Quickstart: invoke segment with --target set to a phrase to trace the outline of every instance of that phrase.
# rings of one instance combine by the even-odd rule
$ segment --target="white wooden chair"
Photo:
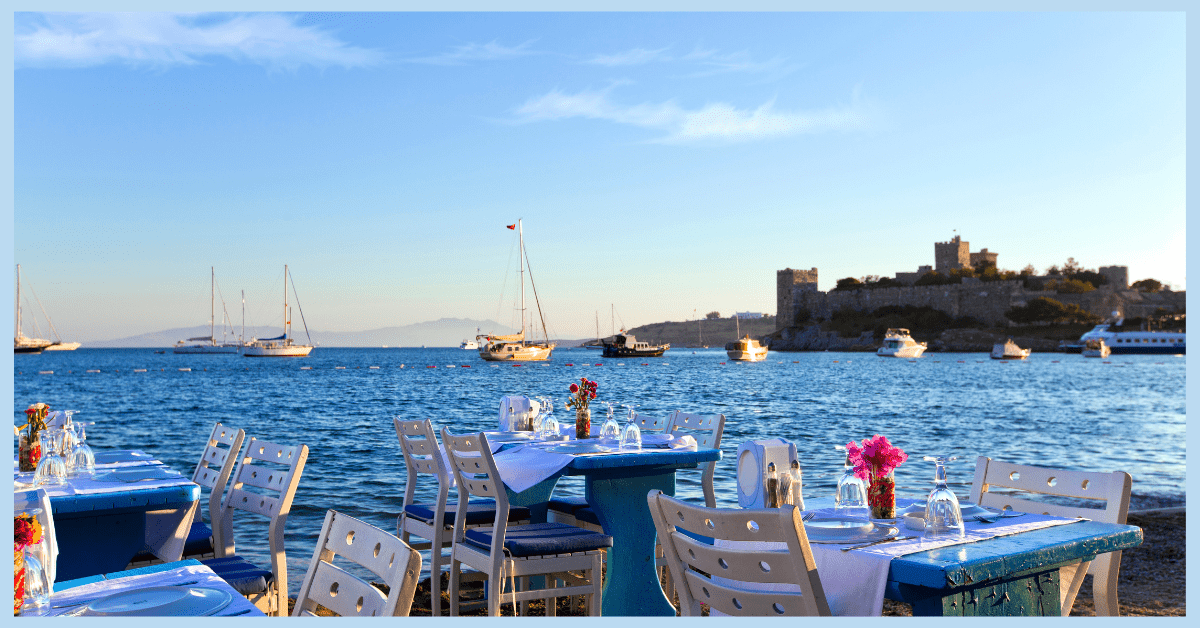
[[[701,603],[720,613],[741,616],[830,616],[830,612],[798,508],[768,509],[712,509],[675,499],[653,489],[647,498],[659,541],[663,545],[679,597],[681,616],[701,616]],[[714,539],[714,544],[702,543],[683,531]],[[762,543],[785,544],[787,550],[769,549]]]
[[[666,432],[674,436],[687,434],[693,436],[697,442],[697,450],[719,449],[725,423],[725,416],[721,414],[700,415],[681,412],[674,412]],[[701,463],[702,473],[701,484],[706,506],[710,508],[716,508],[716,500],[713,482],[714,478],[716,461]]]
[[[448,564],[441,550],[452,546],[452,530],[457,511],[457,503],[448,501],[448,493],[453,480],[453,471],[447,467],[430,419],[402,421],[395,417],[393,421],[405,462],[407,476],[404,494],[404,508],[397,519],[397,533],[404,542],[419,550],[430,549],[431,596],[433,615],[441,615],[441,569]],[[495,503],[491,501],[479,501],[470,503],[467,527],[490,526],[495,518]],[[437,495],[434,502],[417,503],[414,496],[422,475],[433,476],[437,484]],[[509,522],[528,522],[530,517],[529,508],[517,507],[509,510]],[[411,543],[412,535],[426,541],[419,543]]]
[[[215,548],[217,557],[201,561],[268,615],[282,616],[287,614],[287,568],[284,537],[284,528],[308,454],[307,445],[285,446],[252,437],[243,452],[231,486],[224,498],[221,510],[214,522],[214,531],[219,527],[221,543]],[[234,512],[239,510],[269,519],[268,542],[271,559],[271,570],[265,570],[236,555],[233,521]]]
[[[1063,517],[1083,517],[1104,523],[1125,524],[1127,519],[1132,481],[1131,475],[1124,472],[1086,472],[1008,463],[979,456],[969,500],[982,506]],[[1121,551],[1100,554],[1092,561],[1060,568],[1060,596],[1063,617],[1069,614],[1084,578],[1088,573],[1092,574],[1096,616],[1119,616],[1117,590]],[[1103,502],[1102,507],[1068,506],[1023,498],[1021,493],[1029,493]],[[997,488],[1019,491],[996,492]]]
[[[499,616],[502,598],[513,603],[539,599],[546,600],[546,615],[554,615],[556,597],[584,594],[590,596],[589,615],[599,615],[601,606],[601,550],[612,546],[612,537],[556,522],[519,525],[507,524],[509,505],[506,491],[483,433],[455,436],[443,427],[442,440],[455,473],[459,493],[458,502],[459,514],[454,524],[450,584],[451,616],[458,616],[460,581],[464,564],[487,575],[488,615]],[[464,511],[471,495],[495,500],[497,514],[491,527],[466,529]],[[529,590],[530,576],[545,576],[545,589]],[[576,580],[569,572],[581,573],[586,583],[574,586],[557,586],[558,582]],[[504,594],[504,579],[510,579],[510,593]],[[523,591],[517,591],[516,579],[521,581]]]
[[[315,616],[318,604],[341,616],[408,616],[415,594],[422,563],[420,554],[394,535],[350,516],[328,510],[310,565],[297,595],[292,617]],[[333,564],[335,556],[341,556],[373,573],[390,588],[386,595],[366,581]]]

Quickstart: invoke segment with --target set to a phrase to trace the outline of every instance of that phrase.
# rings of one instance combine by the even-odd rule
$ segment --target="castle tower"
[[[1129,285],[1128,276],[1128,268],[1125,266],[1106,266],[1098,268],[1098,273],[1104,276],[1108,279],[1108,285],[1118,290],[1122,290],[1127,289]]]
[[[818,269],[815,267],[808,271],[802,270],[786,269],[777,271],[777,298],[776,329],[782,329],[793,325],[795,316],[793,296],[793,289],[817,291]]]
[[[956,235],[951,241],[935,243],[935,271],[944,275],[953,270],[971,266],[971,258],[969,250],[969,243],[961,240],[961,236]]]

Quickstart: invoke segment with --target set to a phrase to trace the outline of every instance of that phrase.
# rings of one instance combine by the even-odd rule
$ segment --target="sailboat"
[[[599,335],[598,310],[596,313],[596,339],[583,344],[582,347],[586,349],[595,350],[603,350],[603,341]]]
[[[242,353],[244,357],[307,357],[314,347],[301,311],[302,321],[304,325],[309,345],[295,344],[294,339],[290,337],[291,323],[290,309],[287,302],[288,268],[285,264],[284,272],[283,334],[277,337],[264,339],[255,339],[244,348]],[[297,307],[300,308],[297,295]],[[292,293],[295,294],[294,284]]]
[[[215,339],[215,267],[210,267],[211,274],[210,289],[210,336],[190,338],[177,341],[173,349],[174,354],[237,354],[240,348],[237,344],[226,343],[218,344]],[[223,318],[223,335],[225,330],[225,322]]]
[[[524,276],[525,270],[525,256],[523,246],[523,227],[520,219],[515,226],[519,235],[520,295],[521,330],[516,334],[498,336],[492,335],[480,335],[476,337],[480,344],[479,353],[482,359],[489,361],[543,361],[548,359],[556,345],[548,341],[548,333],[544,341],[526,341],[525,336],[526,329]],[[542,321],[542,329],[545,334],[544,317],[540,309],[540,303],[537,299],[536,286],[533,286],[535,301],[538,306],[539,317]]]
[[[63,343],[52,321],[41,305],[34,292],[34,297],[46,318],[50,330],[54,336],[55,340],[28,337],[24,335],[22,325],[21,288],[20,284],[21,276],[21,269],[19,263],[16,268],[17,276],[16,286],[17,300],[14,341],[14,353],[40,353],[45,350],[75,350],[81,346],[80,342]],[[35,319],[34,323],[36,332],[41,335]]]

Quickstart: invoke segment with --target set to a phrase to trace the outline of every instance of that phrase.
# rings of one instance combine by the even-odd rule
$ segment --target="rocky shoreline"
[[[873,352],[881,345],[870,331],[851,337],[841,337],[837,332],[821,330],[817,325],[801,328],[786,328],[767,335],[764,339],[772,351],[792,352],[819,351]],[[1059,352],[1059,341],[1052,339],[1009,335],[1003,332],[975,329],[951,329],[943,332],[936,338],[928,341],[928,352],[954,352],[959,353],[990,352],[994,344],[1004,343],[1010,337],[1019,347],[1031,349],[1036,353]]]

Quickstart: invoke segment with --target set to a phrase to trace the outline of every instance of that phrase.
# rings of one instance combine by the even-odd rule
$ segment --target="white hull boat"
[[[877,351],[877,355],[884,357],[911,358],[919,358],[927,348],[927,343],[915,341],[907,329],[899,328],[895,329],[887,329],[883,344]]]
[[[521,328],[518,334],[494,336],[490,335],[480,335],[476,337],[480,357],[487,361],[544,361],[550,358],[556,345],[549,342],[547,337],[544,341],[526,340],[526,326],[524,281],[525,263],[523,244],[523,228],[521,220],[515,226],[519,236],[519,245],[518,256],[520,268],[520,304]],[[534,286],[535,302],[538,302],[538,313],[543,322],[543,332],[545,325],[537,298],[536,287]]]
[[[1022,349],[1009,338],[1005,343],[998,343],[994,345],[990,355],[992,359],[1005,360],[1017,360],[1027,358],[1031,353],[1031,349]]]
[[[757,340],[750,338],[748,334],[746,336],[734,342],[728,343],[726,346],[727,355],[730,360],[753,362],[765,360],[768,351],[768,347],[764,347]]]
[[[178,354],[237,354],[244,345],[226,342],[218,344],[215,339],[215,268],[210,268],[211,272],[210,289],[210,336],[190,338],[177,341],[173,348],[173,353]],[[223,335],[224,335],[228,318],[223,301]]]
[[[21,286],[21,268],[19,263],[16,267],[16,287],[17,297],[14,342],[14,353],[32,353],[39,354],[46,350],[75,350],[82,345],[78,342],[64,343],[59,336],[55,326],[38,299],[35,292],[33,295],[46,319],[51,332],[54,336],[55,340],[28,337],[24,335],[22,327]],[[41,334],[36,318],[33,322],[36,333]]]
[[[1117,332],[1111,331],[1108,323],[1099,325],[1081,336],[1080,342],[1085,345],[1091,339],[1103,340],[1113,354],[1144,354],[1177,355],[1186,354],[1186,332],[1148,331],[1139,331]]]
[[[79,342],[71,342],[67,343],[57,342],[45,347],[44,351],[70,351],[78,349],[82,344]]]
[[[1108,358],[1111,354],[1111,350],[1104,340],[1099,338],[1087,340],[1081,353],[1084,358]]]
[[[468,350],[479,350],[479,345],[476,341],[472,340],[464,340],[460,345],[459,349]]]
[[[256,339],[247,344],[242,351],[243,357],[307,357],[314,348],[309,335],[309,344],[296,344],[290,336],[291,326],[291,313],[287,302],[288,268],[285,264],[284,273],[284,293],[283,328],[284,332],[281,336],[265,339]],[[306,323],[304,323],[306,332],[308,334]],[[301,314],[303,322],[302,308]]]

